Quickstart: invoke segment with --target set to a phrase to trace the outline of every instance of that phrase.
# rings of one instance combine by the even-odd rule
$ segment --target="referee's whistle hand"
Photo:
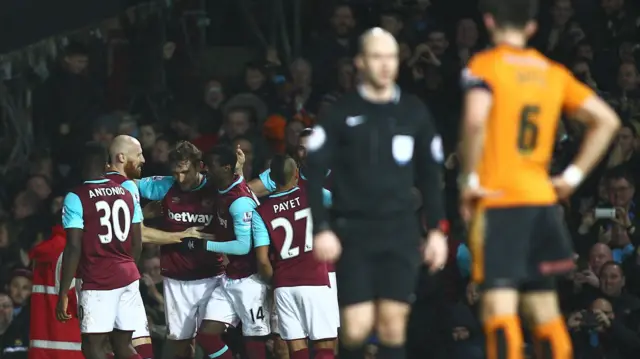
[[[435,272],[444,268],[448,257],[448,245],[446,236],[440,230],[432,230],[428,233],[426,242],[423,248],[423,261],[428,265],[431,272]]]
[[[316,234],[314,238],[314,246],[313,251],[316,258],[320,261],[332,263],[336,261],[340,256],[342,248],[339,240],[333,231],[326,230]]]

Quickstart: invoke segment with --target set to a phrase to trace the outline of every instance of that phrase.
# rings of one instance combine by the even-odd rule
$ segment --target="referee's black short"
[[[335,218],[332,227],[342,243],[342,254],[336,266],[336,273],[338,286],[338,299],[341,307],[381,299],[385,299],[408,303],[413,301],[415,286],[419,273],[421,262],[420,246],[421,240],[419,223],[415,215],[410,214],[405,217],[377,220],[371,220],[340,218]]]

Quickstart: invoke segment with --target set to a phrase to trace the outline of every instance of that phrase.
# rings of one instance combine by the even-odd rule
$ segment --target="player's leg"
[[[309,359],[309,351],[307,343],[307,333],[304,327],[303,319],[304,321],[303,307],[299,293],[299,288],[309,288],[307,287],[283,287],[274,289],[274,301],[276,304],[276,314],[278,318],[277,329],[280,338],[287,347],[287,355],[292,359]]]
[[[480,313],[486,336],[487,359],[523,359],[523,340],[518,311],[518,287],[526,276],[527,270],[528,245],[536,213],[534,208],[518,208],[498,209],[494,208],[477,212],[471,225],[469,243],[472,255],[472,280],[480,285],[483,291],[480,309]]]
[[[287,344],[280,335],[279,326],[279,319],[277,313],[277,309],[275,305],[276,304],[275,300],[272,300],[271,321],[271,326],[273,345],[273,354],[276,359],[288,359],[290,358],[288,349]]]
[[[194,354],[194,349],[192,345],[197,326],[197,319],[198,303],[202,298],[206,288],[205,280],[182,281],[170,278],[165,278],[163,283],[165,306],[165,315],[167,326],[167,344],[172,353],[170,359],[191,359]]]
[[[333,298],[335,298],[335,308],[332,312],[335,316],[335,320],[337,323],[337,327],[339,331],[340,325],[340,312],[338,303],[337,298],[337,282],[335,268],[331,268],[335,271],[327,273],[329,276],[330,288],[332,292]],[[334,350],[334,354],[337,354],[338,348],[338,337],[332,343]]]
[[[203,320],[199,327],[196,339],[197,344],[201,347],[205,355],[209,358],[214,358],[229,359],[233,357],[232,353],[224,341],[222,336],[228,326],[234,326],[238,325],[239,319],[235,312],[232,302],[227,294],[224,286],[218,285],[211,294],[205,306]]]
[[[113,331],[117,316],[120,295],[126,289],[122,288],[111,290],[83,290],[77,291],[78,295],[78,315],[81,329],[82,349],[83,355],[88,359],[106,359],[108,354],[105,350],[105,343],[109,342],[109,334]]]
[[[143,323],[147,332],[146,326],[147,320],[146,314],[140,293],[139,281],[135,281],[127,286],[121,295],[114,327],[114,331],[111,336],[111,344],[116,358],[137,359],[144,359],[135,349],[132,340],[133,332]]]
[[[242,323],[242,329],[245,345],[246,354],[249,359],[266,359],[266,344],[271,332],[271,304],[269,298],[269,288],[259,280],[257,275],[253,275],[249,277],[239,280],[232,285],[227,287],[227,292],[232,299],[234,308]]]
[[[367,248],[361,247],[368,234],[364,230],[359,233],[341,233],[339,227],[337,233],[343,244],[343,250],[341,256],[336,265],[337,280],[341,285],[337,288],[340,308],[339,354],[342,359],[362,359],[364,355],[364,345],[374,326],[375,317],[373,273],[373,263]]]
[[[335,358],[335,340],[337,336],[337,315],[335,312],[337,309],[337,299],[331,288],[324,286],[306,286],[304,287],[296,287],[299,299],[297,300],[300,316],[299,320],[303,325],[303,327],[313,345],[313,359],[331,359]]]
[[[573,268],[572,251],[570,240],[562,221],[562,215],[556,206],[541,209],[531,245],[530,266],[530,273],[532,280],[523,285],[521,302],[524,314],[532,329],[536,352],[536,356],[541,359],[568,359],[573,357],[570,338],[563,318],[560,312],[554,281],[552,276],[564,274]]]
[[[405,348],[407,324],[421,263],[420,253],[417,249],[420,245],[421,240],[417,220],[412,218],[392,224],[392,229],[396,236],[395,242],[387,243],[386,250],[380,252],[375,260],[376,265],[374,274],[375,288],[375,295],[378,299],[376,305],[376,322],[375,327],[379,341],[378,350],[378,356],[382,358],[391,358],[404,359],[406,355]],[[391,235],[390,239],[395,239]]]

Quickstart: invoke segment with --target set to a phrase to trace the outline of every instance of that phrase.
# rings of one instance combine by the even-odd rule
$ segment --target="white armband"
[[[574,165],[571,165],[565,169],[562,175],[563,180],[572,187],[576,187],[583,181],[584,177],[584,173],[581,169]]]
[[[459,179],[459,186],[463,188],[466,188],[475,189],[480,187],[480,182],[478,174],[474,172],[471,173],[465,176],[461,176]]]

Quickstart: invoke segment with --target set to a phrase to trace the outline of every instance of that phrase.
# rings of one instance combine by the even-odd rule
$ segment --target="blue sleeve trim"
[[[83,208],[82,203],[78,195],[74,193],[70,192],[65,196],[63,204],[62,215],[63,226],[65,229],[72,228],[84,229],[83,212]]]
[[[139,191],[141,197],[151,200],[159,200],[163,199],[166,194],[170,189],[173,185],[175,181],[174,177],[170,176],[155,176],[153,177],[147,177],[140,179],[137,183]]]
[[[274,192],[276,189],[276,185],[274,181],[270,178],[270,169],[268,169],[259,174],[259,178],[266,190],[270,193]]]
[[[254,247],[259,247],[266,246],[270,245],[270,239],[266,225],[261,217],[258,212],[254,210],[252,221],[252,230],[254,242]]]
[[[132,180],[129,180],[122,183],[121,186],[130,192],[133,197],[134,203],[134,210],[133,223],[141,223],[144,218],[140,203],[140,196],[138,188]]]

